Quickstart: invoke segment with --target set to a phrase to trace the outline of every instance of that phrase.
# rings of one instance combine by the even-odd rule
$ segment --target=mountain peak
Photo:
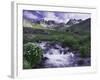
[[[83,20],[81,19],[70,19],[67,23],[67,25],[71,25],[79,23]]]

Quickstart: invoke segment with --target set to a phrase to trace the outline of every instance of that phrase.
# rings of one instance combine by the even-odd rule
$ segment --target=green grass
[[[73,25],[70,27],[69,27],[64,30],[56,29],[52,30],[48,29],[45,28],[45,29],[39,24],[33,24],[33,26],[30,30],[29,28],[30,32],[29,31],[25,31],[29,33],[24,33],[23,38],[24,38],[23,41],[24,43],[31,42],[46,41],[57,42],[61,42],[64,46],[68,46],[71,47],[71,48],[79,51],[81,55],[81,57],[85,57],[90,56],[91,42],[91,38],[90,33],[91,35],[90,30],[90,23],[91,19],[87,19],[87,20],[81,22],[81,23]],[[32,32],[34,33],[31,33]]]
[[[63,32],[60,31],[52,30],[44,30],[44,31],[49,33],[47,34],[39,34],[41,33],[35,34],[25,34],[23,35],[28,37],[24,37],[24,43],[31,42],[46,41],[56,42],[60,42],[63,43],[64,46],[68,46],[72,48],[72,49],[79,50],[79,51],[81,55],[81,57],[85,57],[90,54],[90,35],[88,33],[82,36],[81,35],[77,35],[73,33],[65,32],[61,31]],[[36,28],[35,30],[37,30]],[[30,36],[32,37],[29,37]]]
[[[46,29],[44,28],[39,24],[34,24],[31,26],[35,29]]]

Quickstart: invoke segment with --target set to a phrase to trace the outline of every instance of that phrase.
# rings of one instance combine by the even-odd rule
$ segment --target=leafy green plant
[[[74,37],[70,36],[66,37],[66,35],[63,39],[63,43],[65,46],[69,46],[75,48],[78,44],[78,39],[77,41]]]
[[[29,62],[25,59],[23,59],[23,69],[28,69],[32,68]]]
[[[36,67],[41,61],[43,53],[42,49],[33,43],[29,42],[25,44],[24,44],[23,48],[24,46],[23,50],[24,52],[23,56],[25,60],[24,61],[26,60],[30,65],[32,67]]]
[[[79,48],[79,50],[82,58],[83,57],[89,57],[90,55],[90,45],[88,44],[84,44],[86,45],[81,45]]]

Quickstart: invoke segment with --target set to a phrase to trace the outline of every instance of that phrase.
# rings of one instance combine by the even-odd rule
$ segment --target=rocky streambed
[[[91,59],[89,57],[85,58],[80,57],[80,53],[78,53],[78,52],[73,50],[69,47],[62,47],[64,46],[60,43],[56,43],[47,41],[41,41],[43,42],[34,43],[41,48],[42,48],[43,52],[43,57],[41,62],[39,66],[41,68],[55,68],[59,67],[57,68],[62,67],[77,67],[80,66],[78,67],[83,66],[90,66],[91,64]]]

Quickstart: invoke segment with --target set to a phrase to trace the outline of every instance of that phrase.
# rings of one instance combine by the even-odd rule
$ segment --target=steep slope
[[[86,33],[90,33],[90,31],[91,27],[90,29],[91,23],[91,19],[89,18],[77,24],[75,24],[67,28],[67,31],[69,31],[80,34]]]
[[[70,19],[67,23],[67,25],[71,25],[79,23],[83,20],[80,19],[76,20],[77,19]]]

